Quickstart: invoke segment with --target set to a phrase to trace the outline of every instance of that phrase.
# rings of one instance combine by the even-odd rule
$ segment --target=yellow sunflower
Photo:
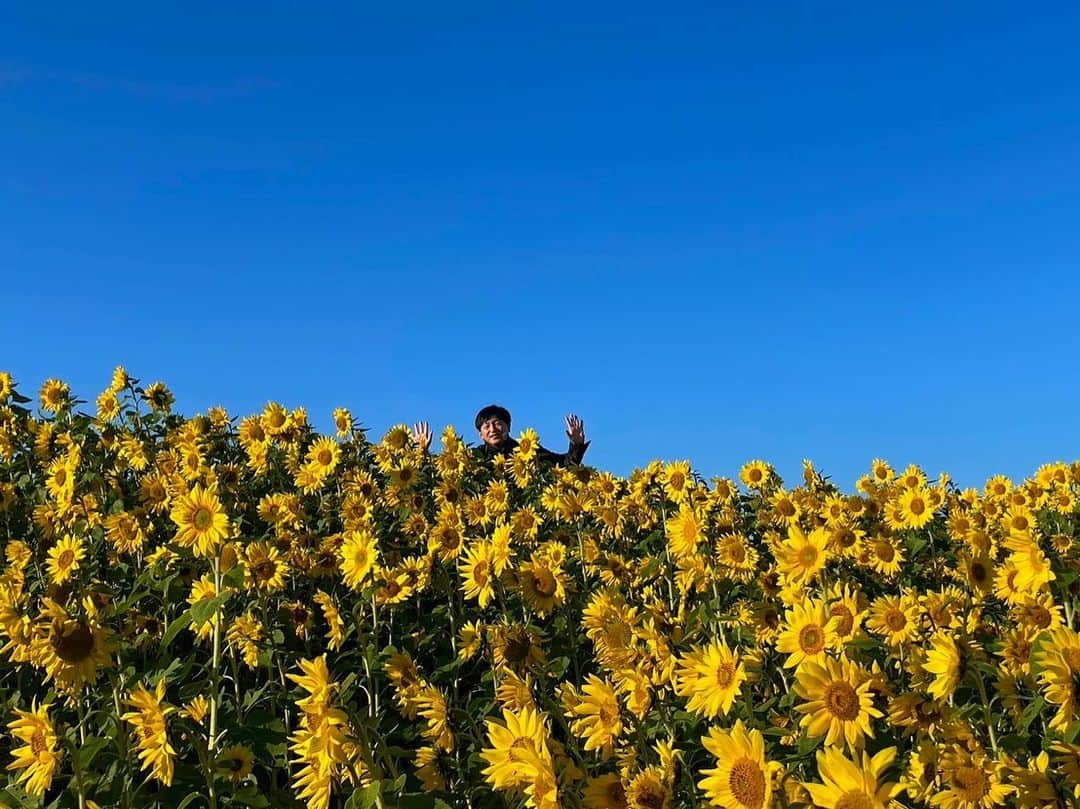
[[[176,498],[170,516],[177,528],[175,538],[183,546],[194,549],[196,555],[211,556],[230,533],[230,521],[222,506],[214,489],[204,489],[197,484],[190,492]]]
[[[884,637],[889,646],[898,647],[912,639],[918,631],[918,605],[908,593],[903,596],[883,596],[872,602],[866,624],[869,630]]]
[[[672,554],[677,558],[692,556],[696,552],[698,544],[704,539],[703,527],[694,510],[689,504],[684,503],[680,507],[678,513],[668,520],[665,527],[669,546]]]
[[[769,465],[763,461],[755,460],[744,465],[741,469],[739,475],[741,481],[750,489],[763,489],[772,477],[772,471]]]
[[[724,640],[714,641],[706,647],[692,651],[680,659],[675,690],[678,695],[688,698],[687,710],[711,719],[727,714],[747,677],[745,666],[738,657],[727,645]]]
[[[131,692],[126,703],[133,710],[121,715],[121,719],[131,724],[138,744],[141,769],[150,772],[151,776],[167,786],[172,784],[176,751],[168,740],[166,715],[175,711],[175,707],[163,703],[166,685],[163,677],[151,693],[141,683]]]
[[[459,566],[459,572],[462,579],[462,588],[467,598],[477,600],[481,608],[485,608],[494,596],[494,589],[495,573],[493,564],[491,547],[487,542],[477,541],[469,548]]]
[[[72,578],[74,574],[79,568],[81,560],[85,557],[86,551],[81,541],[74,537],[67,537],[60,540],[49,550],[47,565],[51,581],[55,584],[62,584]]]
[[[528,605],[541,617],[545,616],[562,604],[565,599],[565,576],[560,566],[551,562],[544,554],[534,552],[530,562],[521,564],[517,571],[517,580],[522,596]]]
[[[930,493],[922,485],[905,489],[900,496],[898,505],[905,527],[917,529],[925,526],[933,520],[934,512],[931,502]]]
[[[482,750],[480,756],[488,764],[483,772],[489,783],[497,789],[507,789],[522,786],[535,776],[538,765],[544,762],[550,763],[551,758],[547,742],[548,734],[543,715],[532,708],[526,707],[519,711],[503,710],[503,723],[490,720],[486,722],[489,742],[491,746]]]
[[[830,538],[830,532],[824,528],[813,529],[808,536],[796,525],[791,525],[788,530],[788,535],[776,552],[777,566],[786,581],[794,585],[811,583],[824,568],[827,561],[827,548]]]
[[[851,761],[837,748],[828,748],[817,752],[818,771],[823,784],[803,782],[815,805],[824,809],[889,809],[891,796],[896,792],[897,784],[889,782],[878,782],[882,774],[896,758],[897,747],[888,747],[871,756],[865,752],[861,752],[861,767],[858,757]]]
[[[378,556],[377,539],[373,534],[365,531],[355,531],[346,533],[338,553],[339,557],[339,566],[346,584],[354,589],[361,589],[372,572],[377,561]]]
[[[246,586],[259,592],[273,593],[285,588],[285,579],[289,572],[289,567],[276,547],[265,542],[252,542],[244,550],[245,573]]]
[[[824,662],[827,649],[837,647],[839,640],[836,630],[840,623],[840,617],[830,617],[828,607],[824,601],[808,599],[804,604],[797,604],[785,613],[784,628],[777,640],[777,651],[789,654],[784,664],[785,668],[796,668],[807,662]]]
[[[580,698],[569,713],[571,717],[578,717],[571,722],[571,730],[575,735],[584,740],[585,751],[600,750],[604,757],[610,756],[623,728],[621,709],[617,695],[611,684],[595,675],[590,675],[582,689]]]
[[[870,683],[855,664],[843,659],[826,659],[823,664],[807,663],[798,670],[794,687],[795,694],[807,701],[796,706],[796,710],[804,715],[800,723],[812,738],[825,737],[826,746],[838,746],[842,744],[852,749],[861,749],[865,736],[873,737],[871,719],[883,716],[873,705]]]
[[[717,767],[700,771],[706,776],[697,783],[705,793],[712,805],[724,809],[769,809],[772,805],[773,789],[769,763],[765,759],[764,739],[759,730],[747,731],[741,720],[737,720],[730,732],[714,727],[701,740],[703,745],[717,760]]]
[[[41,798],[49,788],[61,756],[56,731],[48,715],[50,702],[39,706],[32,702],[31,710],[25,711],[15,708],[16,719],[8,724],[8,728],[22,746],[13,745],[12,753],[13,761],[8,765],[7,770],[20,770],[16,780],[30,796]]]

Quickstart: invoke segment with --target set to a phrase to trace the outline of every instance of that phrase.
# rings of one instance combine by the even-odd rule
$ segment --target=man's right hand
[[[424,421],[418,421],[413,427],[413,438],[417,445],[422,451],[427,452],[432,441],[432,432],[429,424]]]

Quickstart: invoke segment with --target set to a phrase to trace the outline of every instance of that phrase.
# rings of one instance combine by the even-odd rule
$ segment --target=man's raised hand
[[[580,445],[584,444],[586,440],[583,421],[576,415],[572,413],[566,417],[567,435],[571,443],[575,445]]]
[[[432,432],[429,424],[424,421],[419,421],[413,427],[413,438],[419,448],[423,451],[427,451],[430,446],[432,439]]]

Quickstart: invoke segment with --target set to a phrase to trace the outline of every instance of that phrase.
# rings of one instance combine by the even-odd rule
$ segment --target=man
[[[508,456],[519,443],[509,435],[512,416],[506,408],[492,404],[481,409],[476,415],[475,426],[483,442],[473,450],[484,460],[490,460],[500,454]],[[590,443],[586,440],[583,421],[576,415],[572,413],[566,417],[567,435],[570,443],[567,453],[557,453],[542,447],[538,448],[537,457],[541,462],[565,465],[579,465]],[[425,450],[429,447],[432,437],[430,426],[425,422],[418,422],[413,429],[415,440]]]

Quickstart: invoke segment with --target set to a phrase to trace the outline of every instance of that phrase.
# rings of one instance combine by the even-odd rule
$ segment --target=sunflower
[[[285,588],[285,579],[290,570],[277,548],[265,542],[252,542],[244,548],[243,554],[245,565],[245,578],[247,587],[263,593],[273,593]]]
[[[808,536],[796,525],[791,525],[788,530],[788,535],[778,549],[776,554],[778,570],[790,584],[807,584],[813,581],[819,572],[823,570],[827,561],[827,547],[830,537],[830,532],[824,528],[813,529]]]
[[[217,757],[214,766],[217,773],[227,778],[235,784],[246,779],[252,773],[254,762],[254,755],[251,749],[245,745],[237,744],[224,749]]]
[[[45,411],[51,413],[57,413],[68,405],[70,397],[70,387],[62,381],[57,379],[47,379],[43,385],[39,393],[41,407]]]
[[[930,799],[930,806],[945,809],[990,809],[1003,804],[1014,788],[1001,783],[1001,765],[987,758],[982,751],[970,752],[958,747],[953,747],[942,754],[938,764],[940,788]]]
[[[680,506],[678,513],[666,522],[666,530],[669,547],[673,556],[677,558],[692,556],[697,551],[697,546],[704,538],[703,527],[692,507],[685,503]]]
[[[583,799],[585,809],[627,809],[628,805],[627,800],[626,790],[619,775],[615,773],[608,773],[603,775],[589,778],[584,790]]]
[[[873,602],[866,623],[868,629],[884,637],[889,646],[898,647],[912,639],[918,628],[918,605],[910,594],[898,597],[884,595]]]
[[[776,646],[777,651],[788,654],[784,668],[796,668],[807,662],[822,662],[826,656],[826,650],[837,646],[839,639],[836,630],[840,622],[840,617],[830,617],[828,607],[823,600],[807,599],[804,604],[796,604],[785,613],[784,622],[785,628],[778,637]]]
[[[277,402],[272,402],[267,405],[259,419],[259,424],[265,433],[270,436],[277,436],[289,430],[291,426],[291,420],[287,410]]]
[[[69,504],[74,496],[75,475],[76,469],[72,458],[65,456],[55,460],[48,466],[46,481],[46,490],[58,503]]]
[[[324,478],[332,474],[337,467],[341,457],[341,447],[333,438],[323,437],[316,440],[309,448],[306,457],[307,464],[317,471],[320,476]]]
[[[862,748],[864,736],[873,737],[871,719],[883,715],[873,705],[870,683],[856,665],[843,658],[839,660],[827,659],[824,664],[808,663],[798,670],[794,687],[795,694],[807,701],[796,706],[797,711],[804,715],[800,723],[812,738],[825,737],[826,746],[838,746],[842,743],[853,750]]]
[[[339,565],[346,584],[354,589],[360,589],[373,570],[378,557],[377,538],[372,534],[365,531],[347,532],[338,553],[339,557]]]
[[[630,809],[668,809],[671,804],[671,791],[661,768],[653,766],[646,768],[631,778],[626,789],[626,806]]]
[[[150,406],[154,412],[167,413],[171,410],[172,406],[175,402],[175,398],[172,393],[164,383],[159,381],[153,383],[146,388],[143,394],[143,398]]]
[[[99,667],[108,666],[113,646],[113,632],[88,619],[75,619],[68,617],[63,609],[54,603],[49,610],[49,620],[39,627],[31,647],[31,654],[36,664],[45,669],[47,676],[56,682],[58,689],[71,693],[76,692],[84,683],[92,683],[97,679]]]
[[[783,488],[779,488],[771,497],[769,501],[774,524],[778,525],[791,526],[797,525],[799,519],[802,514],[802,509],[795,497]]]
[[[565,599],[565,576],[560,566],[551,562],[544,554],[534,552],[530,562],[521,564],[517,571],[518,586],[525,601],[539,616],[544,617],[562,604]]]
[[[517,446],[514,453],[525,462],[532,460],[536,455],[540,445],[539,437],[535,429],[530,427],[525,429],[519,436],[517,440]]]
[[[898,505],[905,527],[917,529],[922,528],[932,521],[934,514],[934,510],[931,504],[929,492],[920,484],[919,486],[905,489],[900,496]]]
[[[416,697],[417,709],[418,714],[426,721],[426,726],[421,732],[424,737],[433,743],[435,747],[449,753],[455,749],[455,738],[449,724],[449,708],[445,695],[438,689],[430,685],[426,685],[420,689]]]
[[[1033,595],[1056,577],[1051,568],[1049,560],[1035,539],[1012,535],[1004,543],[1011,552],[1007,560],[1016,570],[1012,585],[1016,590],[1028,595]]]
[[[8,765],[7,770],[20,770],[16,780],[31,796],[40,798],[49,789],[61,755],[58,745],[58,736],[48,714],[51,702],[38,706],[35,701],[28,712],[14,708],[17,717],[7,725],[15,739],[23,743],[21,747],[14,745],[11,753],[14,760]]]
[[[489,783],[497,789],[507,789],[522,786],[533,777],[539,765],[550,764],[551,758],[547,742],[548,734],[543,715],[535,710],[527,707],[519,711],[502,710],[503,723],[491,720],[486,722],[489,743],[491,747],[483,749],[480,755],[488,765],[483,772]]]
[[[328,593],[318,589],[312,599],[321,607],[324,618],[328,624],[327,639],[327,648],[331,651],[338,651],[342,646],[346,632],[345,624],[335,601]]]
[[[675,691],[680,696],[688,698],[687,710],[711,719],[727,714],[747,677],[746,670],[738,655],[732,652],[724,640],[712,642],[709,646],[692,651],[680,659]]]
[[[163,703],[167,681],[162,677],[152,693],[140,683],[130,694],[126,703],[132,710],[119,717],[133,726],[139,749],[140,768],[168,787],[173,781],[176,750],[170,744],[167,734],[167,715],[175,711],[175,707]]]
[[[947,631],[937,631],[931,639],[931,647],[927,652],[923,668],[929,674],[933,676],[933,680],[928,689],[930,695],[940,700],[946,700],[953,694],[960,681],[964,667],[964,657],[961,653],[961,648]]]
[[[227,641],[241,656],[248,667],[253,669],[258,665],[259,643],[263,638],[263,624],[249,611],[235,618],[230,625],[226,634]]]
[[[540,644],[541,640],[537,633],[531,627],[518,624],[498,624],[491,627],[492,653],[496,668],[509,667],[517,671],[536,666],[541,666],[545,663],[546,657]]]
[[[895,472],[887,461],[883,459],[878,458],[873,460],[871,467],[871,475],[874,481],[880,484],[888,483],[893,480],[895,476]]]
[[[866,548],[869,566],[877,573],[890,578],[896,575],[901,570],[904,560],[903,548],[884,535],[880,535],[866,542]]]
[[[477,600],[481,608],[485,608],[494,596],[494,583],[495,579],[491,547],[487,542],[477,541],[470,547],[459,565],[459,572],[462,579],[461,587],[465,594],[466,598]]]
[[[623,728],[621,709],[617,695],[611,684],[595,675],[590,675],[582,689],[582,693],[579,700],[570,713],[571,718],[576,717],[571,724],[571,730],[575,735],[584,740],[585,751],[600,750],[605,758],[610,756]]]
[[[170,516],[177,528],[175,538],[183,546],[194,549],[196,555],[211,556],[231,532],[230,520],[221,505],[216,492],[213,488],[204,490],[198,483],[190,492],[176,498]]]
[[[890,799],[896,790],[897,784],[888,782],[879,783],[880,776],[896,759],[897,747],[888,747],[871,756],[865,752],[861,752],[861,766],[858,758],[850,760],[837,748],[828,748],[817,752],[818,772],[824,784],[803,782],[815,805],[824,809],[887,809],[891,804]]]
[[[770,480],[772,476],[772,471],[770,466],[763,461],[757,460],[749,462],[742,467],[739,474],[740,479],[749,489],[763,489]]]
[[[1033,670],[1039,671],[1038,680],[1047,702],[1058,707],[1058,711],[1049,722],[1049,728],[1063,733],[1076,720],[1080,691],[1080,635],[1065,626],[1042,633],[1037,640],[1032,655]]]
[[[79,538],[67,537],[62,539],[48,551],[48,563],[47,563],[50,579],[54,584],[62,584],[72,578],[75,571],[79,569],[81,560],[85,557],[86,550]]]
[[[767,809],[772,806],[772,781],[770,775],[770,767],[765,758],[764,740],[760,730],[747,731],[741,720],[736,720],[734,727],[729,732],[713,727],[701,740],[703,745],[717,760],[717,767],[701,771],[706,777],[699,781],[698,785],[705,793],[712,805],[724,809]]]
[[[861,633],[861,626],[865,616],[864,599],[860,592],[852,590],[848,584],[834,586],[829,592],[828,610],[830,618],[839,618],[835,631],[841,645],[858,637]]]

